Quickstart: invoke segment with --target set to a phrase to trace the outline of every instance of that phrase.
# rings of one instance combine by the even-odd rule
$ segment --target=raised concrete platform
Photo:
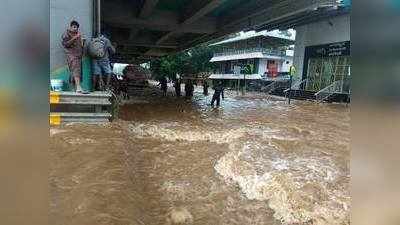
[[[109,122],[112,116],[110,112],[111,107],[112,103],[111,102],[112,94],[109,92],[93,92],[86,94],[79,93],[73,92],[50,92],[50,125],[59,125],[63,123],[68,123],[75,122],[95,124],[98,123],[105,123]]]
[[[108,123],[112,115],[109,113],[50,113],[50,125],[59,125],[63,123],[86,123],[91,124]]]
[[[73,92],[50,92],[50,104],[71,104],[92,105],[111,105],[110,98],[112,97],[111,93],[107,92],[93,92],[86,94],[79,93]]]

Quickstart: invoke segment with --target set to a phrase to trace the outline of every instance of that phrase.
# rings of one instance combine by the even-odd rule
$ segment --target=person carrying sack
[[[93,90],[99,90],[103,91],[105,90],[110,90],[110,87],[112,75],[112,71],[110,63],[110,55],[115,54],[116,50],[116,44],[111,44],[110,40],[103,35],[100,35],[99,37],[92,39],[89,45],[88,50],[89,54],[92,58],[92,63],[93,77],[92,81],[93,86]],[[103,79],[104,75],[106,78],[106,85],[105,87]]]

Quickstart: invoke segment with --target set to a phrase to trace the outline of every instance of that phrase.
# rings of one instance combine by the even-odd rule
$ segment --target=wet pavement
[[[120,119],[108,125],[93,126],[73,124],[51,129],[51,149],[52,167],[50,179],[51,191],[51,224],[75,225],[104,224],[114,225],[193,224],[215,225],[272,224],[350,224],[350,195],[349,191],[350,173],[350,108],[343,105],[333,104],[320,104],[304,101],[293,101],[290,106],[281,98],[270,97],[257,93],[248,93],[244,96],[231,92],[227,93],[220,108],[212,108],[209,104],[212,95],[205,97],[198,91],[192,99],[170,97],[161,97],[154,93],[132,99],[120,108]]]

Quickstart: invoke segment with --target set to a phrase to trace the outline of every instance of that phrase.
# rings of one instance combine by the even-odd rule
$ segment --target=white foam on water
[[[74,145],[83,144],[93,144],[97,142],[95,139],[89,138],[65,138],[65,141],[70,144]]]
[[[63,133],[68,131],[69,130],[54,128],[50,128],[50,137],[52,137],[60,133]]]
[[[233,141],[242,137],[246,134],[247,130],[246,128],[238,128],[227,130],[229,131],[224,130],[218,131],[219,130],[203,129],[199,128],[187,130],[169,127],[174,124],[163,124],[132,124],[128,126],[129,132],[135,134],[135,138],[144,138],[148,137],[152,138],[163,139],[170,141],[207,141],[216,143],[220,144],[225,143],[230,143]]]
[[[265,164],[269,164],[270,170],[257,175],[256,163],[251,163],[242,157],[242,151],[234,151],[228,153],[220,159],[214,167],[218,174],[222,176],[227,183],[236,183],[247,198],[253,200],[266,201],[269,207],[274,210],[274,217],[279,220],[284,224],[300,224],[312,222],[314,224],[348,224],[350,199],[347,193],[341,190],[332,191],[328,187],[328,183],[332,183],[338,175],[337,169],[333,163],[326,159],[305,158],[300,157],[293,160],[292,159],[254,157]]]
[[[272,167],[276,170],[280,171],[283,170],[287,170],[289,169],[288,164],[289,166],[289,162],[286,160],[278,158],[277,160],[276,158],[276,161],[271,162]]]

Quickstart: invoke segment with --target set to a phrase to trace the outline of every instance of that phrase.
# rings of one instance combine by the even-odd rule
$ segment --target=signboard
[[[306,47],[305,51],[305,55],[309,58],[322,57],[327,57],[342,56],[350,55],[350,41],[345,41],[347,42],[341,42],[328,44],[324,45],[310,46]]]

